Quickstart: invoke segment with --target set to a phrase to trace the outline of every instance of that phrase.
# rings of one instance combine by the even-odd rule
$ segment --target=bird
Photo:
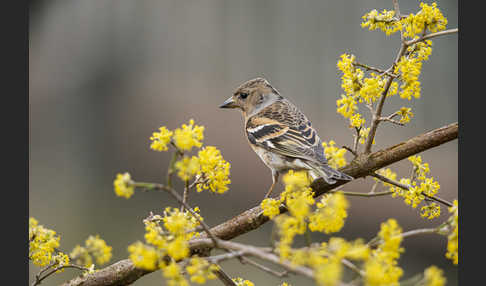
[[[240,109],[245,121],[245,134],[251,147],[271,171],[272,175],[272,183],[264,198],[269,198],[280,176],[291,170],[297,171],[306,170],[314,180],[321,177],[329,184],[333,184],[340,180],[350,181],[354,178],[329,166],[325,155],[321,140],[308,118],[292,103],[281,95],[265,78],[259,77],[247,81],[240,85],[228,99],[221,104],[219,108]]]

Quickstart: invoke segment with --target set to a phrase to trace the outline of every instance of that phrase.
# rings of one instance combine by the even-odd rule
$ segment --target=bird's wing
[[[247,120],[246,127],[247,136],[250,142],[269,151],[282,155],[295,158],[300,158],[316,162],[323,164],[327,163],[321,141],[317,133],[312,127],[310,121],[293,104],[286,100],[279,100],[265,108]]]

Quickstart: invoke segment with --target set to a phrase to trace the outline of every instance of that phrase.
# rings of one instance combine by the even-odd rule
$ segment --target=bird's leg
[[[272,178],[273,182],[267,193],[264,198],[265,199],[271,194],[277,182],[278,182],[279,174],[277,171],[272,170]]]

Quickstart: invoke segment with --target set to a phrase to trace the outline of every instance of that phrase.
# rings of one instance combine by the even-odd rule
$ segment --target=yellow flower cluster
[[[176,146],[179,150],[186,151],[190,151],[194,147],[200,148],[202,145],[201,139],[202,141],[204,138],[203,134],[204,126],[194,125],[194,121],[192,118],[189,122],[189,125],[183,124],[181,128],[177,128],[174,132],[173,140]]]
[[[458,202],[459,201],[455,200],[453,202],[453,206],[449,208],[449,212],[453,214],[449,220],[450,225],[451,224],[452,231],[451,232],[448,236],[448,240],[446,257],[452,260],[455,265],[459,264],[458,263]]]
[[[370,129],[370,127],[366,128],[362,128],[359,133],[359,138],[360,136],[359,143],[361,144],[365,144],[366,140],[368,137]],[[372,144],[375,144],[375,140],[374,138]]]
[[[130,198],[133,195],[135,187],[133,184],[134,183],[131,178],[130,174],[126,172],[126,173],[121,174],[117,174],[116,178],[113,183],[114,187],[115,194],[120,197]]]
[[[178,128],[173,131],[168,130],[165,126],[159,128],[159,132],[154,132],[150,138],[151,142],[150,148],[156,151],[168,151],[168,144],[170,144],[172,139],[173,144],[177,147],[179,151],[190,151],[194,147],[200,148],[202,146],[202,142],[201,142],[204,138],[203,131],[204,133],[204,126],[195,125],[194,120],[190,118],[189,125],[182,124],[181,128]]]
[[[375,9],[372,10],[361,17],[365,21],[360,25],[364,28],[368,27],[370,31],[371,30],[380,29],[388,35],[395,33],[397,31],[401,30],[400,20],[399,22],[394,16],[396,11],[388,11],[385,9],[380,13]]]
[[[402,240],[401,233],[401,229],[395,219],[388,219],[388,221],[381,224],[381,228],[378,237],[380,238],[381,242],[377,248],[371,252],[370,257],[364,264],[366,286],[391,285],[399,285],[398,281],[403,274],[403,270],[397,265],[397,261],[400,256],[400,253],[404,251],[400,246]]]
[[[54,230],[48,229],[43,226],[38,224],[38,222],[35,218],[31,217],[29,219],[29,258],[35,265],[40,266],[44,266],[48,265],[52,263],[54,259],[54,253],[56,248],[59,247],[60,241],[60,236],[56,236],[56,232]]]
[[[363,118],[362,117],[360,113],[357,113],[352,116],[351,115],[350,122],[350,127],[359,128],[361,128],[365,123],[365,119]]]
[[[152,137],[151,135],[150,139],[152,142],[150,148],[156,151],[166,151],[168,150],[168,146],[166,146],[170,143],[173,132],[169,130],[164,126],[159,128],[159,132],[153,132]]]
[[[353,242],[348,242],[340,237],[331,237],[328,243],[324,242],[316,249],[311,249],[306,255],[308,258],[306,264],[310,266],[315,272],[315,278],[318,285],[329,286],[338,285],[342,277],[343,269],[341,261],[346,258],[349,259],[361,261],[365,261],[369,258],[370,250],[368,246],[360,239]]]
[[[402,25],[405,29],[403,31],[405,37],[414,37],[422,33],[426,28],[431,32],[437,32],[445,29],[448,21],[437,7],[437,3],[432,3],[431,7],[425,3],[420,3],[421,10],[415,14],[411,13],[405,18],[401,20]]]
[[[340,56],[341,60],[338,61],[337,65],[338,69],[343,73],[341,78],[342,82],[341,86],[347,95],[352,97],[356,95],[361,88],[361,81],[365,73],[360,69],[354,67],[355,56],[344,53]],[[347,117],[349,116],[345,116],[343,113],[343,116]]]
[[[338,169],[336,168],[342,167],[346,165],[346,159],[344,155],[346,154],[347,150],[343,148],[339,148],[335,146],[336,143],[332,140],[328,142],[330,143],[325,142],[321,143],[324,148],[324,153],[329,165],[333,168]]]
[[[429,164],[427,163],[422,163],[422,159],[421,156],[410,156],[408,159],[413,165],[414,178],[418,179],[419,180],[425,180],[426,176],[426,174],[430,172]]]
[[[248,280],[243,279],[243,278],[238,277],[236,278],[231,279],[234,281],[237,286],[254,286],[254,283]]]
[[[406,17],[402,19],[398,19],[395,17],[395,11],[390,11],[384,10],[380,13],[375,9],[365,14],[362,18],[364,22],[361,23],[361,26],[370,30],[380,29],[388,35],[392,34],[398,31],[402,31],[404,37],[408,37],[412,38],[422,33],[426,29],[431,32],[437,32],[445,29],[447,24],[447,20],[438,8],[436,3],[432,3],[431,6],[425,3],[420,3],[421,10],[420,10],[415,14],[411,13]]]
[[[189,283],[185,278],[182,273],[181,265],[180,267],[175,261],[172,261],[168,264],[163,266],[162,269],[163,276],[167,279],[167,285],[172,286],[189,286]]]
[[[328,283],[332,279],[331,272],[335,277],[340,278],[340,273],[330,270],[336,268],[340,269],[340,259],[331,260],[321,257],[325,254],[328,255],[337,248],[333,246],[327,250],[321,249],[309,251],[307,250],[294,250],[292,246],[295,236],[304,234],[307,230],[327,233],[338,232],[343,226],[349,204],[344,195],[338,192],[333,194],[328,194],[323,197],[314,210],[311,209],[315,204],[312,190],[309,186],[311,181],[306,172],[301,171],[299,172],[290,171],[282,178],[286,187],[279,199],[265,199],[261,205],[264,215],[274,218],[278,230],[279,240],[278,239],[276,250],[282,260],[288,260],[295,265],[308,265],[312,267],[320,266],[319,273],[324,273],[317,280],[320,285],[333,285]],[[347,247],[349,256],[359,257],[356,247]],[[290,213],[279,215],[279,206],[284,203],[287,207]],[[319,257],[324,260],[318,265]]]
[[[422,163],[422,159],[421,156],[412,156],[407,159],[413,164],[413,174],[411,179],[405,178],[400,179],[399,183],[410,187],[406,190],[388,183],[382,182],[383,186],[388,187],[393,193],[393,197],[399,196],[403,198],[405,203],[415,208],[425,200],[426,196],[432,197],[437,194],[440,187],[439,183],[432,177],[425,177],[430,172],[429,163]],[[421,207],[421,216],[425,218],[432,219],[440,216],[440,205],[435,203],[429,203],[426,205]],[[397,175],[398,174],[387,168],[376,171],[383,176],[396,182]],[[378,182],[380,180],[374,179]]]
[[[213,271],[218,270],[218,266],[214,264],[210,264],[207,260],[197,257],[190,258],[190,265],[186,267],[187,273],[191,276],[190,280],[198,284],[204,284],[208,280],[216,279],[217,278]]]
[[[209,189],[213,192],[222,194],[228,190],[228,185],[232,182],[229,178],[230,171],[230,163],[225,161],[220,152],[216,147],[212,146],[207,146],[198,152],[200,169],[197,174],[198,174],[203,182],[197,185],[197,191],[200,192],[204,189],[205,190]]]
[[[441,210],[439,205],[435,203],[431,203],[421,208],[421,216],[425,218],[426,216],[428,219],[432,219],[440,216],[440,210]]]
[[[396,66],[394,71],[396,74],[400,73],[400,79],[402,82],[400,94],[400,98],[411,100],[412,96],[416,98],[420,98],[420,92],[421,90],[419,78],[421,71],[422,66],[422,62],[417,58],[409,58],[402,56]]]
[[[105,264],[111,259],[112,255],[112,247],[107,245],[105,241],[99,237],[99,235],[94,236],[90,235],[85,242],[85,246],[76,245],[70,254],[70,258],[75,261],[76,264],[81,265],[88,268],[92,265],[94,260],[99,265]]]
[[[316,211],[309,216],[309,229],[312,231],[317,231],[326,233],[326,234],[330,233],[337,232],[343,227],[345,220],[347,216],[347,211],[349,204],[347,200],[344,195],[339,192],[333,194],[328,194],[324,195],[319,203],[317,203],[317,207]]]
[[[435,266],[430,266],[424,271],[424,275],[423,284],[420,285],[431,286],[442,286],[446,285],[447,280],[443,275],[443,271],[437,267]]]
[[[436,3],[429,5],[424,3],[420,3],[421,9],[415,14],[411,13],[406,17],[399,19],[395,17],[395,12],[384,10],[380,13],[375,9],[365,14],[361,26],[370,30],[380,29],[388,35],[401,30],[403,36],[416,40],[427,31],[432,32],[437,32],[446,29],[447,20],[437,7]],[[423,40],[407,47],[406,54],[400,58],[394,69],[394,73],[399,75],[399,79],[402,83],[400,87],[400,98],[411,100],[412,96],[419,99],[421,90],[419,79],[423,61],[427,60],[432,51],[432,42],[429,40]],[[368,82],[370,94],[366,94],[363,90],[366,84],[361,83],[362,88],[360,92],[362,98],[369,102],[375,97],[379,91],[378,77],[363,80]],[[412,114],[407,112],[402,108],[402,118],[400,122],[404,123],[408,122]],[[391,87],[387,96],[391,96],[397,92],[398,88],[397,83],[393,82]],[[352,66],[353,58],[345,62]],[[347,72],[351,73],[352,69],[348,67]]]
[[[360,102],[364,101],[369,104],[373,103],[374,102],[379,98],[384,91],[384,86],[385,82],[383,78],[383,77],[380,76],[375,74],[376,73],[371,73],[371,77],[369,78],[365,78],[363,81],[362,87],[359,91],[359,100]]]
[[[153,270],[157,269],[158,265],[159,258],[159,254],[155,247],[147,245],[139,241],[138,241],[128,246],[128,252],[130,253],[129,258],[133,263],[135,267],[148,270]]]
[[[132,244],[128,247],[129,257],[137,268],[149,270],[162,269],[164,277],[166,277],[169,285],[190,285],[181,273],[180,266],[175,262],[189,257],[190,251],[188,241],[193,238],[199,235],[195,230],[199,223],[198,219],[193,216],[189,211],[181,211],[177,208],[167,207],[164,211],[163,215],[154,215],[144,221],[146,230],[145,237],[146,244],[139,241]],[[208,271],[214,270],[214,266],[206,265],[207,261],[200,259],[193,258],[185,270],[191,277],[191,281],[202,284],[203,279],[213,279],[213,276]],[[198,214],[199,208],[195,207],[194,210]],[[202,216],[197,217],[202,220]],[[166,258],[169,257],[169,262]]]
[[[403,107],[398,111],[398,115],[402,116],[401,117],[399,122],[402,123],[406,123],[410,122],[410,120],[413,116],[414,115],[411,111],[411,108]]]
[[[184,181],[188,181],[194,177],[198,172],[200,169],[199,158],[194,156],[190,158],[185,156],[183,158],[175,163],[175,167],[178,171],[177,175]]]

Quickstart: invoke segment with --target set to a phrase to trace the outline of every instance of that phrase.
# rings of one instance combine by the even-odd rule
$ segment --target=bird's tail
[[[353,180],[354,178],[350,176],[332,168],[326,164],[320,164],[310,163],[311,162],[307,163],[309,164],[313,171],[315,171],[318,175],[318,177],[322,177],[328,184],[332,184],[336,183],[336,180],[340,180],[347,181]],[[311,174],[312,176],[312,171]]]

